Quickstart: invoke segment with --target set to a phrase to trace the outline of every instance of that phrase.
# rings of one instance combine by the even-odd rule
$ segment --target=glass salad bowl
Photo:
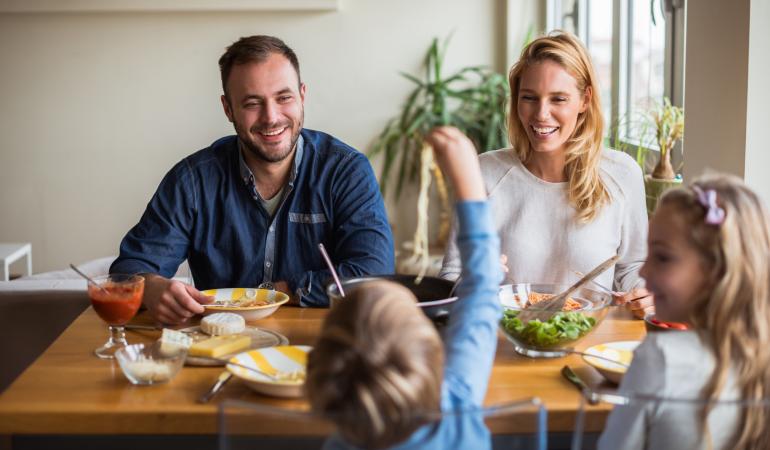
[[[570,295],[562,310],[554,313],[550,318],[544,321],[534,319],[524,323],[518,317],[523,307],[546,299],[567,289],[569,285],[565,284],[531,283],[520,283],[501,286],[499,296],[504,312],[500,324],[500,329],[518,353],[530,357],[538,358],[561,357],[569,353],[574,345],[598,327],[606,315],[608,306],[612,303],[611,294],[584,287],[579,289]]]

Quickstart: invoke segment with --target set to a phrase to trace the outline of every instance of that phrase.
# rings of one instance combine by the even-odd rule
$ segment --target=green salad
[[[587,334],[596,325],[596,319],[579,312],[559,312],[545,322],[535,319],[525,324],[517,317],[520,311],[516,310],[505,310],[501,323],[504,330],[526,344],[538,348],[544,348],[557,346],[574,341]]]

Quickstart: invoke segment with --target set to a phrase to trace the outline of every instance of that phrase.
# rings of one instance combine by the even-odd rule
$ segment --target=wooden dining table
[[[288,408],[301,408],[307,405],[303,399],[281,399],[266,397],[256,393],[238,380],[233,380],[209,403],[201,404],[196,401],[215,382],[223,367],[185,367],[169,383],[150,386],[133,386],[126,379],[116,361],[98,359],[92,351],[106,340],[107,328],[90,306],[57,338],[53,344],[0,395],[0,442],[23,442],[22,437],[69,436],[147,435],[160,436],[217,436],[217,405],[225,399],[238,399]],[[551,359],[532,359],[518,355],[509,341],[499,332],[496,356],[484,404],[491,405],[532,397],[540,398],[547,410],[549,432],[569,432],[573,427],[581,396],[577,389],[561,376],[562,366],[569,365],[592,387],[613,388],[577,354]],[[294,344],[313,344],[328,310],[283,306],[270,317],[256,321],[252,325],[283,334]],[[645,332],[643,321],[636,320],[623,308],[611,307],[606,319],[576,347],[581,350],[595,344],[614,341],[643,339]],[[612,406],[599,404],[586,409],[585,424],[587,432],[600,432]],[[130,343],[151,342],[159,337],[160,331],[126,331]],[[149,316],[144,311],[132,322],[150,324]],[[509,430],[492,429],[493,432],[521,432],[512,424]]]

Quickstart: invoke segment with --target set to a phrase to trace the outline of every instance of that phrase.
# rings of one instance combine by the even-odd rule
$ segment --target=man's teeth
[[[262,131],[261,134],[268,136],[272,136],[277,135],[284,131],[285,130],[285,126],[284,128],[277,129],[272,131]]]
[[[558,127],[536,127],[532,126],[533,130],[537,133],[543,135],[547,135],[552,133],[558,129]]]

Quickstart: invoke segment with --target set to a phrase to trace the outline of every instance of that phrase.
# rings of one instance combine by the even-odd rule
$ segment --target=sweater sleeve
[[[618,249],[619,260],[615,268],[614,283],[617,290],[628,291],[644,285],[644,280],[640,279],[639,272],[646,257],[646,247],[648,227],[648,219],[643,175],[639,166],[634,163],[630,167],[630,172],[624,179],[625,202],[620,245]]]
[[[461,269],[460,255],[456,240],[457,238],[457,222],[455,219],[452,224],[443,261],[441,271],[440,269],[439,277],[453,281],[457,280],[460,275]]]

